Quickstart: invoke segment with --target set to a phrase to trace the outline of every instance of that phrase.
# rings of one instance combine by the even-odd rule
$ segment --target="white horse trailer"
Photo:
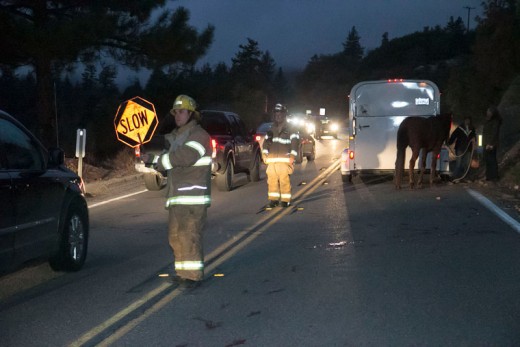
[[[349,139],[347,148],[343,150],[341,158],[341,173],[344,182],[350,182],[353,176],[365,174],[393,174],[395,170],[397,131],[401,122],[408,116],[421,116],[428,117],[440,114],[440,93],[438,88],[433,82],[425,80],[407,80],[397,79],[393,80],[367,81],[358,83],[353,87],[349,96]],[[442,175],[449,175],[449,156],[448,149],[444,146],[438,159],[437,166],[438,173]],[[406,154],[406,163],[411,157],[411,151],[408,147]],[[427,170],[431,159],[427,158]],[[420,157],[416,164],[416,170],[420,162]]]

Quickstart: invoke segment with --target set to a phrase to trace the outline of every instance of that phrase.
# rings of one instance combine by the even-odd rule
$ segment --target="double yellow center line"
[[[130,331],[140,323],[162,308],[183,292],[179,287],[164,295],[172,286],[168,283],[163,283],[156,288],[150,291],[102,323],[92,329],[70,344],[70,346],[83,346],[88,345],[109,346]],[[293,196],[294,208],[275,209],[265,215],[255,224],[239,233],[231,240],[224,243],[207,255],[205,272],[210,275],[219,266],[243,249],[275,223],[285,216],[291,213],[295,207],[297,202],[303,199],[319,187],[334,172],[338,170],[341,161],[336,160],[310,183],[306,185]],[[134,318],[129,318],[135,311],[154,301],[157,301]],[[109,334],[109,329],[116,330]]]

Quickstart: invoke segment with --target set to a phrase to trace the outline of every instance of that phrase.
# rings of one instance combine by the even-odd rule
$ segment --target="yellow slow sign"
[[[135,97],[122,103],[117,111],[114,123],[118,140],[132,147],[136,147],[139,145],[150,141],[157,126],[158,121],[154,106],[153,104],[140,97]]]

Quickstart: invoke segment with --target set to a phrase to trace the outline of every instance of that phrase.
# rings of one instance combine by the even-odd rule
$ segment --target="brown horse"
[[[409,180],[410,188],[413,189],[415,184],[414,169],[415,163],[422,148],[423,151],[422,158],[420,164],[420,174],[417,186],[421,188],[426,162],[427,153],[432,152],[431,161],[430,186],[433,186],[433,181],[436,171],[436,162],[442,146],[448,139],[452,118],[452,113],[447,113],[429,117],[412,116],[405,118],[398,128],[397,137],[397,156],[395,164],[395,183],[396,189],[401,189],[401,181],[404,169],[406,148],[410,146],[412,150],[412,156],[409,162]]]

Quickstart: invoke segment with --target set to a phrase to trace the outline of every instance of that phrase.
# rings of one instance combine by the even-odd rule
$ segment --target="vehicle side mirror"
[[[54,167],[56,167],[64,164],[64,151],[60,148],[50,148],[49,151],[49,166]]]

